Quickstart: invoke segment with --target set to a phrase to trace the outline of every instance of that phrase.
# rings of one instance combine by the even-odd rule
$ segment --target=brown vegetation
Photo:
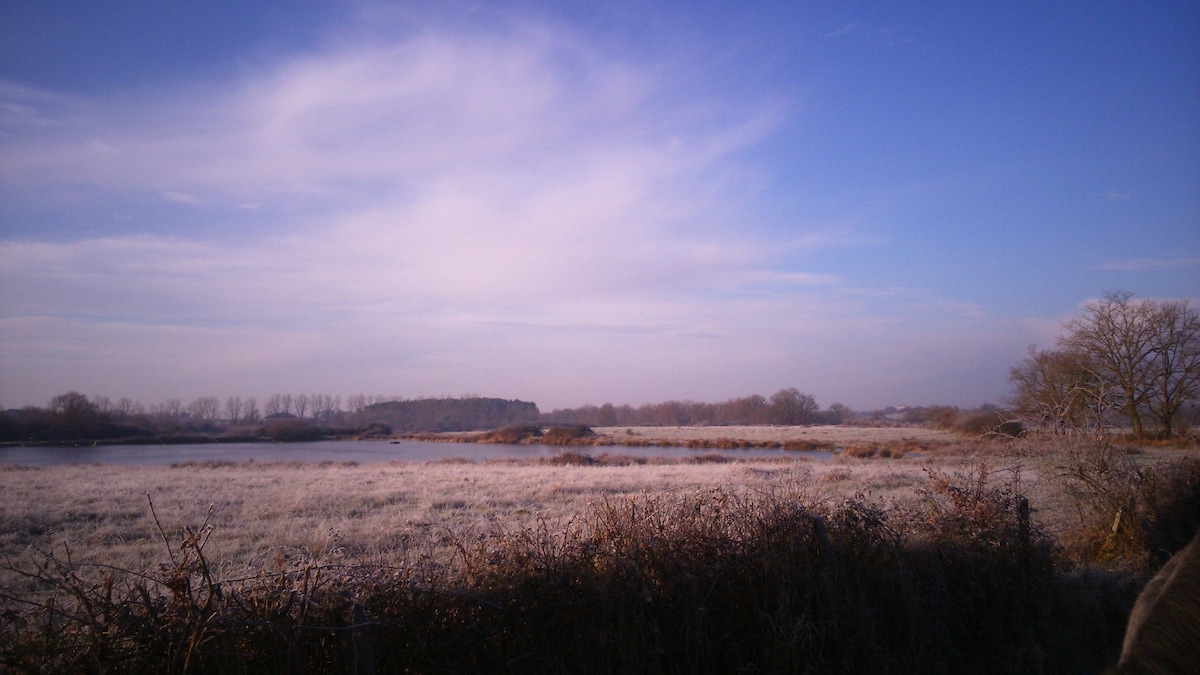
[[[548,445],[593,445],[596,439],[596,435],[590,427],[581,424],[568,427],[551,427],[541,436],[541,443]]]
[[[1115,662],[1140,565],[1158,566],[1156,546],[1172,546],[1176,532],[1200,527],[1195,507],[1200,478],[1193,459],[1172,457],[1167,451],[1101,456],[1105,448],[1041,448],[1046,461],[1033,463],[1030,447],[996,443],[977,448],[989,461],[867,462],[844,456],[827,463],[700,456],[681,462],[567,452],[535,462],[441,463],[426,465],[220,465],[138,470],[101,467],[7,468],[0,474],[12,505],[0,529],[0,544],[8,556],[0,623],[0,666],[16,672],[352,672],[368,663],[375,672],[1087,672]],[[1142,528],[1144,551],[1100,555],[1095,547],[1059,547],[1087,523],[1067,516],[1048,528],[1043,504],[1068,486],[1081,514],[1106,483],[1081,479],[1119,461],[1133,468],[1108,471],[1106,482],[1129,481],[1135,498],[1123,517]],[[106,556],[122,546],[141,552],[131,561]],[[139,483],[155,494],[153,505],[129,483]],[[20,501],[29,489],[45,497],[39,504]],[[191,507],[207,495],[217,502],[211,509]]]
[[[537,424],[529,423],[511,425],[479,435],[476,440],[480,443],[511,444],[534,442],[542,436],[542,430]]]

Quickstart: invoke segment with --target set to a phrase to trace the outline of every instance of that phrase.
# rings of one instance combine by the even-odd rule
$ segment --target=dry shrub
[[[1015,483],[993,487],[985,467],[977,474],[953,477],[931,472],[925,510],[912,514],[889,512],[860,494],[839,504],[814,500],[801,491],[802,484],[784,482],[774,491],[746,494],[714,489],[604,500],[570,523],[448,532],[425,543],[458,551],[448,562],[415,545],[398,559],[377,565],[339,566],[335,554],[323,559],[281,553],[255,576],[225,579],[204,555],[207,528],[184,529],[169,549],[170,562],[149,572],[124,572],[47,554],[21,571],[45,586],[50,599],[1,598],[0,667],[17,672],[329,673],[334,672],[644,673],[1075,672],[1096,670],[1113,655],[1123,623],[1121,597],[1107,579],[1056,576],[1039,531],[1022,517]]]
[[[604,453],[595,456],[597,465],[604,466],[623,466],[644,465],[648,463],[648,458],[621,454]]]
[[[844,450],[844,456],[857,459],[868,459],[874,457],[878,451],[878,447],[873,445],[867,445],[863,446],[846,446]]]
[[[1125,567],[1141,573],[1152,571],[1186,544],[1200,527],[1200,460],[1191,457],[1163,461],[1147,465],[1139,464],[1128,448],[1102,438],[1065,444],[1058,469],[1058,478],[1077,509],[1078,527],[1064,536],[1064,542],[1078,559]]]
[[[890,443],[884,444],[872,443],[863,445],[849,445],[845,447],[843,452],[844,456],[857,459],[872,459],[876,458],[893,459],[903,458],[911,448],[913,444],[899,443]],[[922,446],[914,446],[919,448]]]
[[[689,464],[722,464],[739,461],[735,458],[712,453],[684,457],[680,463]]]
[[[1014,469],[1009,480],[998,484],[992,481],[992,469],[984,462],[966,471],[949,474],[933,468],[924,469],[928,478],[927,485],[916,490],[922,499],[925,517],[918,521],[917,531],[936,547],[949,542],[967,543],[971,547],[1027,559],[1035,553],[1039,554],[1041,563],[1049,565],[1050,540],[1032,519],[1028,500],[1020,491],[1020,473]]]
[[[463,457],[455,456],[453,457],[447,457],[428,460],[424,463],[427,465],[470,465],[475,464],[475,460]]]
[[[741,440],[724,437],[713,439],[689,439],[683,442],[683,447],[698,449],[712,448],[727,449],[743,449],[753,447],[753,443],[746,440]]]
[[[581,424],[570,427],[551,427],[541,436],[541,443],[548,445],[592,445],[596,437],[595,433],[590,427]]]
[[[797,451],[832,451],[835,447],[834,443],[827,441],[820,441],[795,440],[791,441],[786,441],[782,443],[783,449]]]
[[[820,475],[819,481],[825,483],[829,483],[849,481],[854,478],[854,474],[849,469],[833,469]]]
[[[229,460],[206,460],[198,461],[191,460],[180,462],[173,462],[168,465],[173,469],[198,468],[212,469],[229,468],[239,467],[239,463]]]
[[[546,464],[553,466],[587,466],[596,465],[598,462],[596,458],[586,453],[570,451],[564,451],[547,458],[539,458],[539,463]]]
[[[482,434],[476,438],[476,442],[498,444],[516,444],[535,441],[543,435],[539,426],[531,423],[522,423],[508,426]]]
[[[1008,413],[998,410],[980,410],[962,414],[952,428],[959,433],[978,436],[991,435],[1000,437],[1013,438],[1022,436],[1025,430],[1021,422],[1011,419]]]

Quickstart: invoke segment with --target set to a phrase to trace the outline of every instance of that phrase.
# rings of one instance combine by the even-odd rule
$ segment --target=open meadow
[[[0,669],[220,672],[237,660],[274,671],[345,672],[349,661],[370,661],[378,672],[718,672],[750,666],[780,672],[859,672],[868,669],[1077,672],[1099,668],[1116,655],[1126,612],[1141,584],[1183,532],[1200,524],[1200,452],[1195,448],[973,440],[913,428],[888,438],[871,429],[851,429],[861,436],[818,439],[851,449],[822,462],[781,450],[778,458],[723,458],[702,452],[685,459],[632,458],[614,447],[594,456],[571,452],[536,461],[453,459],[422,463],[219,463],[164,466],[0,466],[0,577],[6,622],[0,633]],[[631,435],[685,441],[710,431],[630,429]]]
[[[963,437],[949,431],[920,427],[883,426],[879,427],[826,425],[779,426],[756,425],[751,426],[603,427],[594,428],[596,435],[602,439],[621,445],[644,443],[663,445],[686,445],[692,441],[716,445],[723,440],[756,444],[802,445],[807,444],[820,447],[838,447],[883,444],[894,446],[914,446],[941,447],[962,444]]]

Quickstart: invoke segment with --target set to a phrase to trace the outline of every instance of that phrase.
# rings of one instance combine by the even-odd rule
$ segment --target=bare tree
[[[848,406],[839,402],[835,402],[829,406],[828,411],[832,421],[836,424],[840,425],[845,424],[852,420],[854,414],[852,409]]]
[[[348,411],[352,414],[360,412],[366,405],[366,396],[362,394],[355,394],[347,397],[347,403]]]
[[[99,414],[104,415],[112,412],[112,403],[110,398],[105,395],[101,395],[90,398],[96,409]]]
[[[731,399],[713,405],[713,422],[720,425],[737,424],[756,424],[767,423],[767,412],[768,406],[767,399],[760,395],[755,394],[750,396]]]
[[[1056,350],[1040,351],[1031,348],[1030,357],[1009,371],[1015,389],[1013,404],[1034,422],[1058,429],[1076,429],[1089,424],[1101,429],[1111,411],[1119,411],[1128,421],[1135,436],[1146,436],[1146,418],[1156,421],[1160,436],[1174,435],[1177,417],[1187,405],[1200,399],[1200,315],[1184,301],[1136,300],[1129,291],[1109,292],[1103,299],[1085,303],[1082,316],[1068,322]]]
[[[1150,413],[1158,421],[1161,435],[1171,437],[1175,429],[1174,421],[1183,406],[1200,398],[1200,313],[1189,307],[1187,301],[1159,302],[1154,316],[1156,327],[1152,341],[1151,369],[1147,405]]]
[[[214,396],[202,396],[195,399],[188,404],[187,409],[188,413],[194,418],[204,422],[211,422],[215,420],[220,410],[220,403],[218,398]]]
[[[310,397],[313,413],[313,418],[325,421],[329,421],[333,416],[337,407],[340,407],[340,397],[335,398],[334,396],[326,394],[325,395],[314,393]]]
[[[610,427],[616,426],[617,420],[616,410],[612,403],[606,402],[599,408],[597,420],[597,426]]]
[[[284,405],[284,398],[282,394],[276,393],[270,396],[264,404],[264,415],[269,416],[289,411]]]
[[[116,401],[114,409],[114,415],[119,419],[123,419],[136,414],[142,414],[142,407],[140,403],[136,403],[130,397],[122,397]]]
[[[304,418],[310,403],[310,399],[308,395],[303,393],[294,397],[293,404],[297,417]]]
[[[794,425],[810,423],[814,415],[819,408],[813,396],[799,392],[796,388],[786,388],[772,395],[769,402],[769,418],[772,424]]]
[[[1009,401],[1026,428],[1038,428],[1057,434],[1068,434],[1089,427],[1102,431],[1109,411],[1117,404],[1109,387],[1104,387],[1084,354],[1066,349],[1050,350],[1038,350],[1031,345],[1028,358],[1010,369],[1009,381],[1014,385],[1014,393]]]
[[[1155,338],[1154,304],[1146,301],[1135,301],[1130,291],[1109,292],[1103,300],[1085,303],[1083,316],[1075,319],[1067,324],[1067,334],[1059,341],[1062,346],[1085,356],[1093,373],[1102,381],[1112,386],[1120,398],[1122,411],[1128,419],[1135,436],[1144,436],[1142,413],[1148,400]]]
[[[243,402],[240,396],[231,396],[226,399],[225,406],[225,414],[231,426],[239,424],[242,418],[243,410]]]
[[[49,408],[52,413],[61,418],[68,427],[77,428],[82,428],[94,422],[98,412],[95,405],[84,395],[76,391],[72,391],[56,396],[50,401]]]
[[[168,398],[164,403],[151,406],[151,413],[157,416],[170,419],[176,419],[180,417],[182,410],[182,400],[175,398]]]
[[[256,397],[249,397],[244,401],[243,417],[243,421],[248,424],[253,424],[259,422],[260,414],[258,407]]]

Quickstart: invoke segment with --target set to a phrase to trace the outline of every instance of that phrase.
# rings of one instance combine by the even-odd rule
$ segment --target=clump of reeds
[[[159,528],[170,559],[154,571],[126,572],[46,553],[16,570],[42,586],[44,595],[32,599],[4,595],[0,610],[0,668],[18,672],[337,672],[644,673],[1071,672],[1096,670],[1115,654],[1130,596],[1107,577],[1081,579],[1056,567],[1053,546],[1031,519],[1017,481],[997,484],[985,468],[963,476],[931,472],[920,510],[892,511],[861,495],[834,504],[807,496],[802,485],[784,484],[774,491],[747,494],[715,489],[604,500],[564,526],[505,527],[449,532],[428,546],[449,546],[458,553],[446,561],[416,546],[396,559],[373,565],[340,566],[335,559],[278,555],[269,567],[244,578],[223,578],[204,552],[211,528],[182,528],[172,537]]]
[[[482,443],[507,444],[514,444],[536,442],[542,437],[543,433],[539,425],[531,423],[520,423],[483,433],[477,437],[477,442]]]
[[[827,441],[803,440],[795,440],[791,441],[786,441],[782,443],[782,449],[796,451],[832,451],[836,447],[834,443]]]
[[[569,427],[561,427],[557,426],[549,428],[542,436],[540,442],[547,445],[594,445],[599,438],[590,427],[581,424]]]

